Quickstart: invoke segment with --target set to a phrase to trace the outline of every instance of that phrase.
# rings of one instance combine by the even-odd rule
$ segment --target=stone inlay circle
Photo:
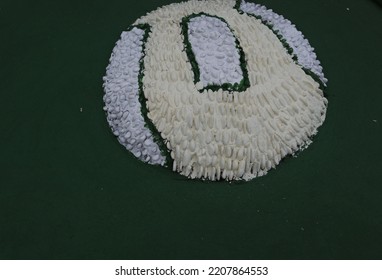
[[[200,1],[193,0],[186,2],[165,6],[147,14],[136,21],[127,31],[123,32],[113,51],[104,81],[104,100],[108,123],[121,144],[141,160],[151,164],[165,165],[187,177],[214,180],[250,179],[264,175],[279,164],[282,158],[295,153],[311,143],[311,138],[322,124],[325,118],[327,102],[322,90],[327,81],[322,72],[322,68],[309,43],[289,21],[262,6],[242,1],[212,0]]]

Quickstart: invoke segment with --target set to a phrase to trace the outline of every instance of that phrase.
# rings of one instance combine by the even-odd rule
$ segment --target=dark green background
[[[292,259],[381,259],[382,245],[381,123],[382,85],[382,10],[376,3],[367,0],[259,1],[294,22],[315,48],[329,81],[327,118],[311,146],[296,158],[287,159],[268,175],[246,183],[209,183],[189,180],[163,168],[146,165],[138,161],[119,144],[107,124],[103,109],[102,79],[113,47],[122,32],[140,16],[171,1],[128,1],[124,0],[92,1],[47,1],[2,0],[0,4],[0,136],[0,259]]]

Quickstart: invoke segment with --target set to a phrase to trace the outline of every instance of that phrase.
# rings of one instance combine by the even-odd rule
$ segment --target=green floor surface
[[[119,144],[107,124],[103,109],[102,79],[113,47],[122,32],[140,16],[171,1],[133,1],[50,1],[2,0],[0,4],[0,150],[0,259],[382,259],[382,132],[382,10],[377,1],[345,0],[286,1],[266,0],[258,1],[296,24],[314,47],[329,81],[327,118],[311,146],[297,157],[287,159],[267,175],[247,183],[211,183],[189,180],[163,168],[146,165],[138,161]]]

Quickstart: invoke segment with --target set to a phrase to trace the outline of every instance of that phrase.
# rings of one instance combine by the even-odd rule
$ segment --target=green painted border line
[[[160,133],[155,126],[152,121],[148,116],[147,100],[144,94],[143,86],[144,72],[145,68],[144,67],[144,59],[146,55],[145,49],[147,41],[150,35],[151,30],[151,26],[148,24],[139,24],[128,27],[128,31],[129,31],[136,27],[144,31],[144,36],[142,40],[142,56],[139,62],[139,68],[140,68],[138,77],[139,91],[139,97],[138,99],[141,105],[141,112],[145,122],[145,126],[150,130],[153,136],[155,143],[159,146],[161,153],[165,158],[165,162],[164,166],[171,168],[173,159],[171,157],[170,152],[167,148],[165,140],[162,137]]]
[[[200,70],[190,43],[188,33],[188,25],[191,19],[194,18],[199,17],[203,15],[216,18],[220,20],[227,25],[227,26],[235,39],[236,49],[238,50],[240,58],[240,65],[243,75],[243,79],[238,83],[230,84],[232,83],[224,83],[221,85],[209,85],[198,91],[202,92],[209,89],[213,91],[217,91],[221,89],[231,92],[234,91],[245,91],[250,85],[247,68],[246,58],[243,50],[240,44],[233,31],[230,27],[228,23],[222,18],[215,15],[211,15],[203,12],[196,14],[194,13],[186,17],[182,18],[181,24],[182,34],[184,37],[184,42],[185,50],[194,73],[194,82],[195,84],[200,81]]]

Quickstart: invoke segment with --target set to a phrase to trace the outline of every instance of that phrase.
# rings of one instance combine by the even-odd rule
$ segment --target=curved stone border
[[[104,98],[105,105],[104,109],[107,114],[107,120],[113,132],[118,138],[119,142],[137,158],[147,163],[154,164],[164,165],[165,159],[158,145],[155,141],[151,131],[146,126],[139,97],[141,79],[140,74],[142,71],[142,64],[144,53],[145,38],[148,34],[148,26],[144,25],[131,26],[127,31],[122,33],[121,37],[114,48],[110,60],[104,79],[104,89],[105,93]]]
[[[299,64],[306,69],[317,75],[323,86],[326,86],[327,80],[324,76],[322,67],[314,52],[314,48],[310,45],[308,40],[304,38],[302,32],[298,31],[294,24],[293,24],[282,16],[259,4],[246,2],[243,0],[237,0],[236,9],[245,13],[260,17],[261,20],[280,36],[285,39],[287,44],[292,48],[293,53],[296,57]]]

